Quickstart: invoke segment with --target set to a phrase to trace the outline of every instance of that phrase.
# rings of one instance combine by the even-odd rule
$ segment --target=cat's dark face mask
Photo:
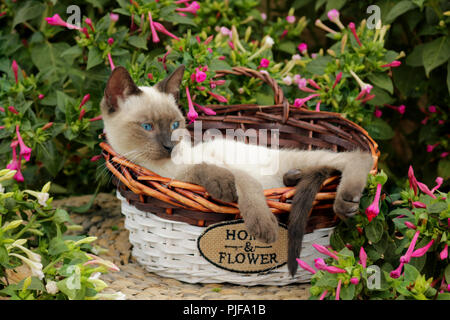
[[[115,151],[132,161],[143,160],[156,160],[169,158],[178,141],[173,139],[172,135],[175,130],[185,128],[185,120],[178,106],[179,89],[184,73],[184,66],[180,66],[165,79],[153,87],[142,87],[138,88],[125,68],[121,67],[116,67],[109,79],[105,90],[105,94],[101,104],[102,113],[108,140]]]

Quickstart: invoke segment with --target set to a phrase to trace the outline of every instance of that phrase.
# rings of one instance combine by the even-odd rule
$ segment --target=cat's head
[[[123,67],[118,66],[112,72],[106,86],[101,104],[101,108],[107,140],[115,151],[134,162],[142,162],[150,160],[157,160],[170,157],[172,150],[177,143],[171,140],[172,132],[179,128],[185,128],[185,120],[178,106],[179,90],[185,69],[183,64],[165,79],[152,87],[138,87],[133,81],[127,70]]]

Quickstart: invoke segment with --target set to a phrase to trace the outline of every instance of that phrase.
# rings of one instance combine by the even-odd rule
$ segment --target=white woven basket
[[[132,254],[137,260],[142,265],[150,272],[167,277],[190,283],[220,283],[224,282],[246,286],[263,285],[271,285],[280,286],[295,283],[306,283],[310,281],[312,275],[299,267],[295,278],[289,275],[286,265],[271,271],[260,274],[248,274],[232,272],[216,267],[201,256],[198,250],[197,243],[198,238],[206,228],[195,226],[182,222],[163,219],[151,213],[144,212],[129,204],[126,199],[117,192],[117,196],[122,202],[122,212],[125,216],[125,227],[130,233],[130,242],[133,246]],[[331,232],[334,228],[322,228],[304,236],[301,255],[301,259],[312,265],[315,258],[326,257],[319,253],[312,247],[313,243],[328,245]]]

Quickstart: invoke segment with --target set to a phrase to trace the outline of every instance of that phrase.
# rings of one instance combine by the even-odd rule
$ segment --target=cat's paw
[[[237,195],[234,177],[228,170],[220,168],[216,169],[222,169],[215,172],[210,177],[204,184],[205,189],[211,196],[213,198],[226,202],[237,202]]]
[[[296,186],[299,181],[300,181],[302,177],[302,173],[301,170],[297,169],[290,169],[290,170],[286,172],[283,176],[283,182],[286,187]]]
[[[333,208],[335,213],[341,218],[344,219],[354,216],[355,214],[359,212],[359,205],[361,194],[358,190],[358,192],[342,191],[344,192],[338,192],[337,196],[335,200]]]
[[[246,227],[250,234],[254,236],[258,240],[264,243],[272,243],[276,241],[278,237],[278,221],[274,214],[273,215],[271,211],[266,205],[266,208],[260,208],[259,211],[255,211],[254,214],[247,215],[245,222]]]

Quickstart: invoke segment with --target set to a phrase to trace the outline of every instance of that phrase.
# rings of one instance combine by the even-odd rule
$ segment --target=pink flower
[[[338,284],[336,289],[336,293],[335,300],[339,300],[340,298],[340,294],[342,282],[342,279],[339,279]]]
[[[110,53],[108,53],[108,60],[110,65],[111,71],[113,71],[115,67]]]
[[[287,16],[286,19],[287,22],[291,24],[293,24],[295,22],[296,18],[297,17],[290,15],[292,16]]]
[[[363,247],[362,248],[361,246],[359,255],[360,259],[360,262],[364,269],[365,267],[366,269],[367,261],[367,255]]]
[[[436,197],[431,190],[429,190],[428,186],[420,182],[417,182],[419,189],[424,193],[428,195],[434,199],[436,199]]]
[[[315,110],[316,112],[320,112],[320,108],[321,100],[319,100],[316,105]]]
[[[16,174],[14,175],[14,179],[19,182],[23,182],[24,180],[23,176],[20,170],[21,166],[21,157],[20,155],[18,160],[17,157],[16,150],[18,143],[18,141],[13,141],[10,146],[11,146],[13,155],[12,156],[12,162],[6,166],[6,168],[12,170],[16,170]]]
[[[406,110],[406,106],[405,105],[402,105],[398,106],[397,110],[400,114],[404,114]]]
[[[120,271],[120,269],[113,263],[109,261],[103,259],[99,257],[92,254],[86,254],[93,259],[88,261],[83,264],[84,266],[94,264],[106,267],[108,270],[113,271]]]
[[[363,98],[368,95],[373,87],[373,86],[369,84],[365,84],[361,89],[361,90],[357,97],[356,96],[356,100],[359,100]]]
[[[232,50],[235,50],[235,47],[232,41],[228,41],[228,44]]]
[[[408,176],[410,188],[414,190],[414,194],[417,195],[418,186],[417,181],[417,180],[414,175],[413,167],[410,165],[408,172]]]
[[[383,65],[380,66],[382,67],[397,67],[401,65],[401,62],[396,60],[394,61],[393,61],[390,63]]]
[[[218,94],[216,94],[210,91],[206,92],[209,94],[214,98],[220,102],[225,103],[229,102],[228,101],[226,98]]]
[[[340,14],[338,10],[334,9],[331,9],[327,14],[329,20],[336,24],[340,29],[345,29],[344,25],[341,22],[339,18]]]
[[[95,121],[102,120],[102,116],[100,114],[99,116],[92,118],[89,119],[89,122],[94,122]]]
[[[412,201],[412,206],[415,208],[426,208],[426,205],[424,203],[417,201],[413,202]]]
[[[401,262],[398,268],[390,272],[390,277],[395,279],[400,277],[401,275],[404,263],[402,262]]]
[[[81,109],[78,119],[80,122],[84,116],[86,112],[87,111],[83,108],[84,109]]]
[[[196,71],[194,75],[195,81],[198,83],[200,83],[206,80],[207,76],[205,72],[201,71],[197,68],[196,67]]]
[[[45,20],[46,20],[48,24],[52,25],[61,26],[71,29],[76,29],[80,31],[82,30],[81,27],[80,27],[66,23],[63,19],[62,21],[61,17],[57,14],[56,14],[52,17],[46,17]]]
[[[16,61],[17,60],[13,60],[12,65],[12,69],[14,74],[16,85],[18,82],[18,65]]]
[[[85,34],[86,38],[89,39],[90,37],[88,31],[86,27],[83,27],[81,30],[82,33]]]
[[[27,161],[29,161],[31,156],[32,149],[26,146],[22,139],[22,138],[19,131],[19,125],[16,125],[16,132],[18,140],[18,142],[20,146],[20,156],[24,158]]]
[[[307,79],[307,82],[313,87],[317,89],[321,89],[317,83],[312,79]]]
[[[306,43],[300,43],[297,48],[299,49],[297,50],[301,51],[299,52],[303,54],[307,53],[307,51],[308,47]]]
[[[444,180],[442,177],[437,177],[435,181],[436,182],[436,186],[431,190],[431,193],[433,193],[437,190],[439,189],[439,188],[442,184]]]
[[[119,18],[119,15],[114,13],[110,13],[110,20],[114,22],[117,22]]]
[[[341,81],[342,75],[344,73],[340,72],[339,73],[336,77],[335,81],[332,87],[333,90],[340,81]]]
[[[445,120],[441,119],[439,121],[438,119],[438,124],[441,125],[443,125],[445,122]]]
[[[198,10],[200,9],[200,6],[197,1],[193,1],[190,5],[185,8],[179,8],[175,9],[176,11],[183,12],[188,12],[193,14],[196,15]]]
[[[179,40],[179,38],[167,30],[162,24],[157,22],[153,22],[153,25],[156,30],[163,33],[164,34],[176,40]]]
[[[328,292],[328,290],[324,290],[319,298],[319,300],[323,300],[326,296]]]
[[[428,108],[428,111],[431,113],[435,113],[437,111],[436,106],[432,105],[431,104]]]
[[[91,162],[95,162],[99,160],[102,156],[103,155],[95,155],[97,156],[93,156],[90,160]]]
[[[220,27],[220,33],[225,36],[228,36],[231,40],[232,36],[232,31],[226,27]]]
[[[13,113],[17,115],[20,113],[12,106],[8,106],[8,110]]]
[[[318,94],[313,94],[309,96],[301,99],[295,99],[294,106],[295,107],[299,107],[303,106],[306,102],[315,97],[321,96]]]
[[[433,244],[434,243],[434,239],[432,239],[427,245],[421,248],[414,251],[413,252],[411,256],[412,257],[420,257],[424,255],[429,249]]]
[[[307,80],[305,78],[301,78],[302,79],[299,79],[298,83],[298,87],[300,90],[307,89],[305,88],[310,89],[305,86],[307,86]],[[316,91],[311,89],[309,90],[303,90],[309,92],[314,92]]]
[[[207,115],[216,115],[216,112],[210,108],[202,106],[194,102],[193,103],[196,107],[202,111]]]
[[[260,62],[259,68],[267,68],[269,66],[270,62],[268,59],[264,58],[262,58]]]
[[[380,109],[376,108],[374,112],[374,116],[378,118],[380,118],[382,115],[382,111]]]
[[[345,273],[347,272],[343,269],[333,266],[328,266],[322,258],[317,258],[314,260],[316,269],[326,271],[330,273]]]
[[[440,157],[443,158],[447,157],[450,153],[450,152],[444,152],[442,153],[441,153]]]
[[[426,116],[421,122],[421,124],[425,125],[428,121],[429,117],[430,116]]]
[[[38,99],[42,100],[43,98],[44,100],[45,95],[43,94],[39,94],[38,97]]]
[[[44,131],[48,129],[53,126],[54,123],[53,122],[49,122],[43,126],[42,129]]]
[[[211,34],[204,42],[205,45],[208,45],[214,38],[213,34],[212,36]]]
[[[432,152],[433,151],[435,147],[439,145],[439,143],[437,143],[433,145],[427,145],[426,149],[428,153]]]
[[[261,17],[264,22],[267,18],[267,17],[266,13],[261,13]]]
[[[409,246],[405,255],[401,256],[400,261],[402,263],[409,263],[412,256],[413,251],[419,236],[420,232],[421,231],[417,230]]]
[[[91,28],[92,32],[95,32],[95,30],[93,26],[92,21],[90,18],[86,18],[85,21],[86,24]]]
[[[300,267],[307,271],[308,271],[313,274],[317,273],[316,272],[316,270],[310,266],[304,261],[298,258],[296,259]]]
[[[382,185],[378,183],[374,199],[371,205],[367,208],[365,212],[369,222],[375,217],[379,214],[379,202],[381,193]]]
[[[352,21],[348,26],[356,40],[360,47],[361,45],[362,47],[362,45],[357,35],[356,30],[355,24]]]
[[[408,221],[405,221],[404,223],[406,226],[407,227],[410,229],[414,229],[414,230],[418,228],[415,226],[415,225]]]
[[[186,85],[186,94],[188,101],[188,106],[189,110],[187,116],[190,122],[188,123],[190,123],[194,122],[197,118],[198,117],[198,113],[196,112],[190,95],[189,89]]]
[[[355,277],[352,277],[350,280],[351,283],[355,285],[357,285],[359,283],[359,279]]]
[[[114,43],[114,40],[111,36],[110,38],[108,38],[107,42],[110,46],[111,45]]]
[[[149,10],[148,14],[149,22],[151,30],[152,35],[152,39],[153,43],[158,43],[160,40],[155,29],[155,27],[153,21],[151,12]]]
[[[440,253],[440,259],[443,260],[447,259],[448,257],[448,244],[446,244],[444,248]]]
[[[319,252],[323,254],[331,257],[336,260],[340,259],[335,255],[335,254],[331,252],[325,247],[321,245],[317,244],[312,244],[313,247]]]
[[[79,106],[79,110],[82,106],[84,106],[86,102],[90,99],[90,94],[86,94],[83,98]]]

